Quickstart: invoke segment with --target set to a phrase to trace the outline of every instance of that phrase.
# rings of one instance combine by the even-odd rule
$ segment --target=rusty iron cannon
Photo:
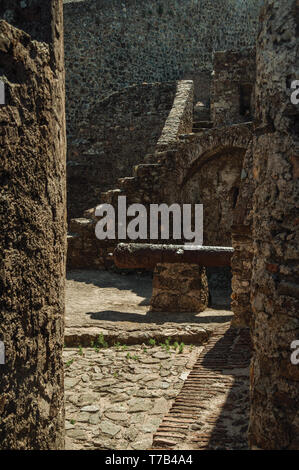
[[[115,265],[120,268],[135,268],[154,269],[158,263],[174,263],[195,264],[206,267],[217,267],[230,266],[234,249],[231,247],[205,246],[162,244],[123,243],[119,243],[115,249],[113,256]]]

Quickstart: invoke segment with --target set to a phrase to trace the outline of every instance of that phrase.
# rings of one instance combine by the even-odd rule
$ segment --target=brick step
[[[131,177],[129,177],[119,178],[117,181],[119,186],[121,190],[130,192],[130,191],[138,189],[138,178],[135,176]]]
[[[190,141],[196,136],[196,132],[191,132],[187,134],[180,134],[178,135],[178,139],[182,142],[189,141],[190,139]]]
[[[194,107],[194,120],[209,120],[210,118],[210,108],[202,103],[198,102]]]
[[[211,127],[213,125],[213,121],[209,120],[197,120],[199,121],[194,121],[193,123],[193,127]]]
[[[75,218],[70,220],[69,227],[69,231],[71,235],[81,235],[81,233],[87,231],[85,230],[89,230],[92,225],[93,227],[93,223],[94,223],[92,219],[82,218]]]
[[[198,121],[193,123],[193,132],[194,130],[203,129],[211,129],[213,126],[213,122],[211,121]]]
[[[237,450],[246,449],[248,445],[246,432],[249,412],[248,403],[249,396],[243,395],[244,381],[249,386],[249,374],[238,377],[240,365],[249,364],[250,360],[250,336],[248,328],[243,330],[231,329],[227,326],[220,329],[210,339],[203,350],[169,411],[164,417],[154,436],[152,449],[156,449],[160,446],[171,449],[174,445],[178,449],[188,448],[188,443],[196,442],[197,448],[204,449],[213,449],[224,448]],[[231,376],[223,375],[223,369],[232,369]],[[239,421],[244,422],[242,430],[238,429]],[[181,434],[186,434],[183,440]],[[239,433],[236,437],[235,429]],[[175,430],[176,423],[179,428]],[[238,413],[236,425],[236,413]],[[235,415],[230,412],[234,411]]]
[[[120,189],[112,189],[114,190],[109,190],[106,192],[101,193],[100,202],[101,203],[105,203],[112,204],[116,202],[117,202],[117,200],[118,196],[122,195],[123,191]]]
[[[162,166],[163,165],[157,164],[140,164],[135,166],[133,171],[133,175],[141,178],[153,175],[154,173],[158,173],[160,170]]]

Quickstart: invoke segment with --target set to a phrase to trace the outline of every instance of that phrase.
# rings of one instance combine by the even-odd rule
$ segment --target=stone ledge
[[[160,327],[147,324],[142,324],[142,330],[134,324],[134,331],[132,328],[124,328],[120,329],[115,328],[111,330],[100,327],[76,327],[66,328],[64,342],[66,347],[83,346],[90,346],[92,341],[96,340],[101,333],[110,347],[117,343],[129,345],[146,344],[152,338],[158,342],[162,342],[169,337],[172,341],[180,341],[186,344],[193,344],[200,345],[207,341],[211,334],[212,328],[205,328],[194,325],[181,325],[180,327],[169,324],[164,324]]]

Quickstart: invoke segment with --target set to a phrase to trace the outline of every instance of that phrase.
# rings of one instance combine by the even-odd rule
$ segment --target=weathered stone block
[[[205,269],[196,265],[172,263],[174,264],[157,264],[154,271],[153,288],[153,292],[150,304],[152,311],[177,312],[201,312],[208,306],[208,284]]]

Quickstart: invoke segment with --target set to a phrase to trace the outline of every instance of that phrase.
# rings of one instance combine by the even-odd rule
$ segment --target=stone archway
[[[177,179],[180,190],[180,199],[182,203],[204,203],[204,245],[231,246],[231,229],[234,210],[238,197],[244,156],[252,138],[252,123],[245,123],[221,128],[214,128],[207,132],[193,136],[187,142],[183,142],[178,150],[177,163],[178,175]]]
[[[232,234],[235,215],[238,202],[242,197],[243,185],[241,185],[244,169],[244,158],[252,138],[251,124],[247,123],[221,128],[215,128],[200,135],[192,136],[187,145],[182,145],[178,154],[179,181],[181,202],[193,204],[204,204],[204,245],[217,246],[233,246]],[[230,268],[215,268],[208,271],[209,285],[212,303],[220,303],[223,295],[226,299],[225,305],[230,303],[231,287],[231,280],[232,274]]]
[[[205,159],[198,159],[187,174],[188,179],[186,178],[181,187],[181,196],[184,203],[199,204],[203,204],[204,212],[204,245],[217,246],[231,246],[231,229],[234,210],[239,192],[241,174],[245,149],[235,148],[226,148]]]

